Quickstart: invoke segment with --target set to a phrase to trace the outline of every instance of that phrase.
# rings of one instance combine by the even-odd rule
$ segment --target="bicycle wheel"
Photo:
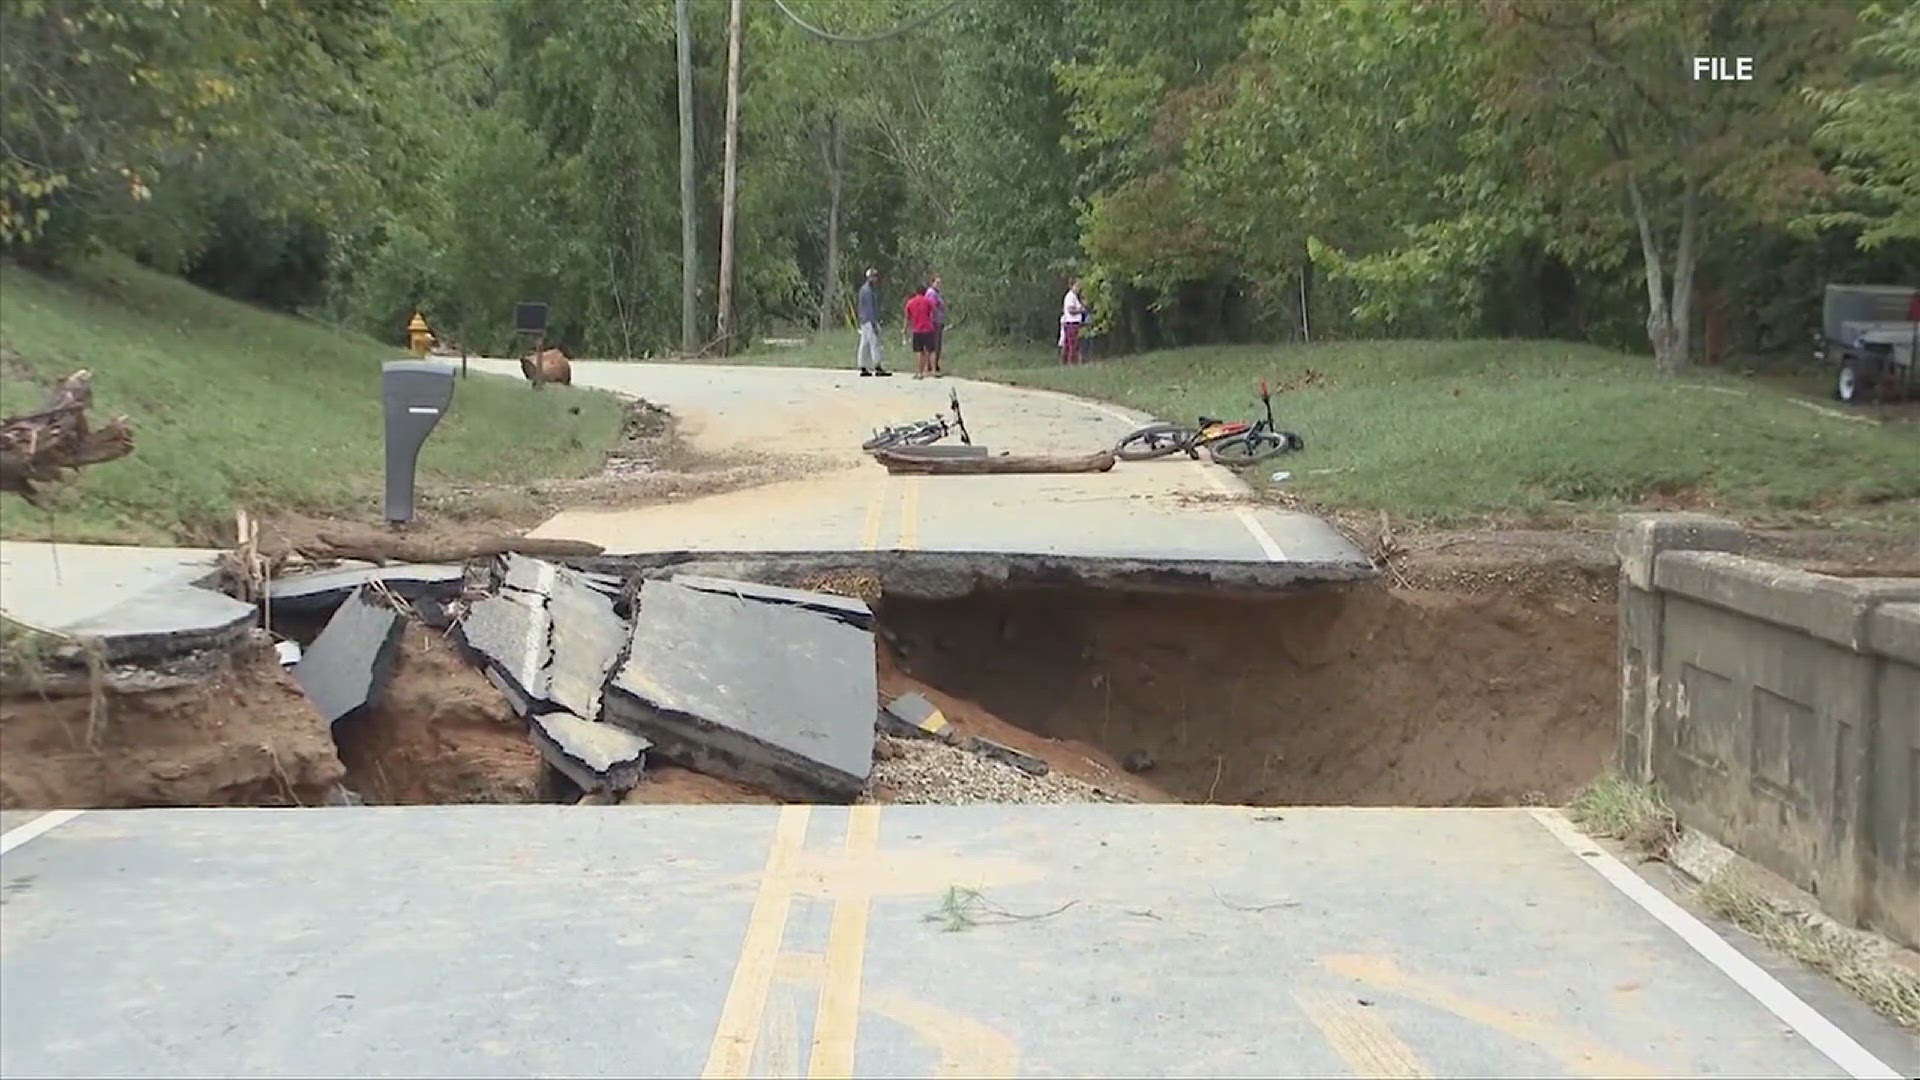
[[[1162,422],[1144,426],[1124,436],[1114,448],[1115,456],[1124,461],[1143,461],[1168,455],[1188,447],[1198,433],[1194,428],[1179,424]]]
[[[1291,446],[1287,435],[1265,431],[1255,431],[1222,439],[1208,445],[1208,452],[1213,462],[1230,467],[1239,467],[1259,462],[1286,451]]]

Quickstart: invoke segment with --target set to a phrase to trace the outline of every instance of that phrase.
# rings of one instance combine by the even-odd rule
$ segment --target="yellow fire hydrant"
[[[430,348],[432,336],[429,326],[421,313],[416,310],[407,327],[410,351],[417,357],[424,357]]]

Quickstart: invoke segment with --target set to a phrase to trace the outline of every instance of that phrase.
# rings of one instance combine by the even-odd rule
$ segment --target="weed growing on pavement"
[[[979,890],[957,886],[949,886],[938,909],[923,916],[923,921],[941,923],[943,932],[956,932],[980,926],[1040,920],[1060,914],[1076,904],[1078,900],[1070,900],[1051,911],[1029,914],[1014,913],[1001,908],[987,900]]]
[[[1651,786],[1636,783],[1609,773],[1582,790],[1567,808],[1570,818],[1589,834],[1619,840],[1654,858],[1664,858],[1679,836],[1678,818]]]

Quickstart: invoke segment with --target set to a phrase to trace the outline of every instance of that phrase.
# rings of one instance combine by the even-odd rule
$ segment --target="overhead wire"
[[[897,36],[926,23],[960,6],[966,0],[952,0],[934,9],[909,18],[889,29],[873,35],[843,35],[834,33],[808,23],[792,10],[784,0],[773,0],[774,5],[794,24],[809,33],[828,41],[845,44],[861,44],[875,42]]]

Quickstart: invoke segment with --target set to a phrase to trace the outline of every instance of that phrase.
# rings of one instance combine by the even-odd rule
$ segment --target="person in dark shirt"
[[[865,281],[857,295],[857,311],[859,340],[856,352],[856,362],[861,376],[890,376],[890,372],[884,369],[879,324],[880,307],[877,290],[878,269],[868,268],[865,275]]]
[[[918,370],[915,377],[920,379],[936,374],[933,359],[935,348],[936,325],[934,319],[935,302],[924,290],[914,292],[905,305],[906,320],[912,335],[912,347],[918,360]]]

